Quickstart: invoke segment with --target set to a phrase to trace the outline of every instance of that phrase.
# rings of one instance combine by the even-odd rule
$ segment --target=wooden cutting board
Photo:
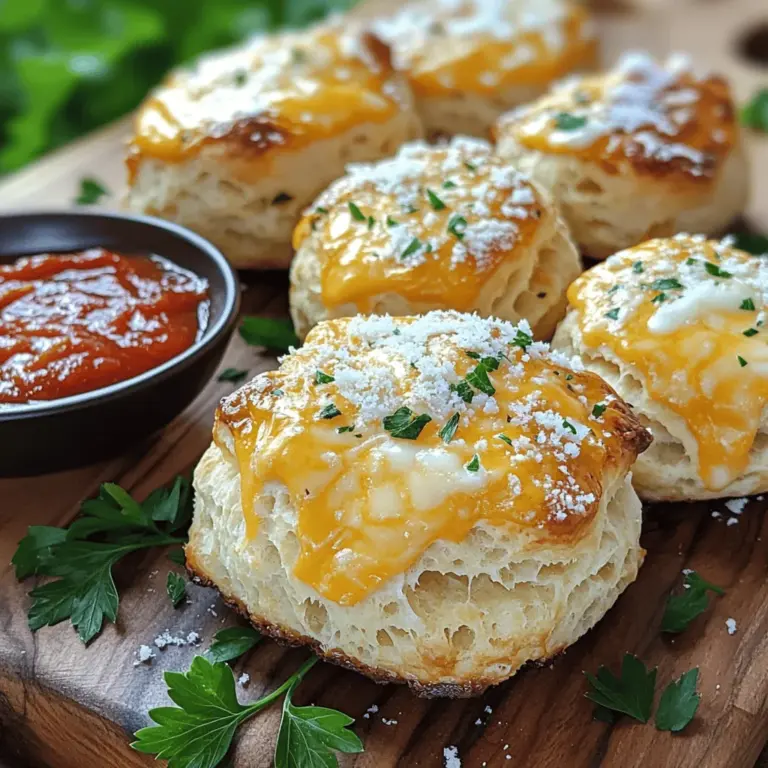
[[[443,748],[456,746],[463,766],[563,766],[753,768],[768,737],[768,504],[752,501],[734,526],[712,516],[723,503],[648,507],[642,540],[649,554],[638,579],[597,627],[548,667],[528,669],[476,700],[425,702],[398,686],[379,686],[358,675],[323,663],[308,676],[298,699],[338,708],[353,716],[367,752],[341,762],[356,768],[444,766]],[[189,646],[159,650],[151,665],[134,666],[137,649],[168,629],[175,637],[198,631],[205,649],[216,631],[236,621],[211,589],[189,585],[190,604],[173,611],[165,592],[166,573],[173,567],[161,552],[140,555],[116,569],[121,614],[86,650],[67,623],[31,634],[26,625],[28,584],[18,585],[7,563],[29,524],[65,525],[74,517],[82,500],[95,494],[101,481],[116,481],[139,497],[192,468],[208,443],[215,404],[232,386],[212,381],[191,407],[155,439],[131,449],[117,460],[45,478],[0,481],[0,759],[19,765],[61,768],[132,768],[153,763],[128,747],[130,733],[147,724],[147,708],[167,703],[161,671],[187,669],[196,650]],[[700,62],[729,75],[741,102],[768,79],[768,17],[764,0],[657,0],[640,9],[602,1],[600,27],[607,63],[623,49],[643,47],[657,53],[686,49]],[[592,720],[582,670],[594,671],[601,663],[617,668],[626,650],[659,667],[658,680],[664,683],[694,666],[700,667],[701,706],[694,722],[679,736],[625,720],[612,727]],[[112,190],[115,207],[124,181],[120,159],[127,126],[119,123],[84,139],[0,183],[0,208],[29,210],[70,204],[81,176],[96,176]],[[663,639],[658,629],[666,595],[680,583],[682,568],[693,568],[728,592],[681,637]],[[307,653],[264,642],[234,665],[237,674],[247,670],[252,682],[239,690],[241,700],[255,699],[290,675]],[[275,709],[258,716],[242,729],[232,758],[237,768],[270,766],[279,714]],[[245,277],[244,312],[276,316],[286,315],[286,275],[271,273]],[[747,221],[768,230],[768,137],[752,137],[754,188]],[[248,368],[252,375],[276,364],[234,338],[223,366]],[[727,634],[726,618],[737,620],[737,634]],[[745,58],[744,50],[763,56],[762,62]]]

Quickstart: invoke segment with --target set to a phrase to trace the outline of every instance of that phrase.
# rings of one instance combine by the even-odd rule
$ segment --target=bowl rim
[[[28,220],[65,217],[86,220],[109,220],[141,225],[150,229],[160,229],[190,244],[209,259],[220,273],[224,281],[224,302],[220,317],[206,327],[203,333],[189,348],[162,364],[129,379],[101,388],[55,400],[11,405],[7,407],[0,406],[0,424],[9,422],[26,420],[86,409],[92,406],[119,399],[130,393],[140,391],[189,367],[202,357],[224,337],[230,334],[240,308],[240,291],[238,278],[234,269],[217,247],[204,238],[183,226],[156,217],[111,211],[75,211],[64,209],[33,212],[10,212],[0,213],[0,223],[10,220],[24,219]]]

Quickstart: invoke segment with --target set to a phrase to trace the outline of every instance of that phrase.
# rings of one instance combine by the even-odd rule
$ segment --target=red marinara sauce
[[[128,379],[161,365],[190,347],[207,325],[208,307],[208,281],[160,257],[123,255],[99,248],[71,254],[45,254],[21,258],[11,264],[0,265],[0,405],[54,400],[102,388]]]

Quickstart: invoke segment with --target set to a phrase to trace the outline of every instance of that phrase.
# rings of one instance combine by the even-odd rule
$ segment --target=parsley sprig
[[[170,489],[159,489],[150,494],[143,503],[136,502],[127,491],[113,483],[103,483],[97,498],[83,502],[80,515],[67,529],[45,526],[30,526],[27,534],[20,542],[12,560],[19,581],[34,575],[52,577],[51,581],[35,588],[29,593],[32,600],[28,616],[29,628],[34,631],[69,619],[83,642],[88,644],[101,630],[105,619],[114,622],[118,614],[119,597],[112,575],[112,567],[128,554],[143,549],[186,542],[186,530],[192,517],[192,491],[188,480],[178,476]]]
[[[237,699],[234,676],[229,666],[223,662],[213,662],[197,655],[187,673],[165,672],[169,696],[177,706],[151,709],[148,715],[157,725],[141,729],[135,735],[137,740],[131,745],[135,750],[169,760],[169,768],[214,768],[223,760],[240,725],[284,696],[283,711],[274,759],[275,768],[293,768],[297,766],[321,766],[335,768],[338,764],[335,752],[358,753],[363,751],[362,743],[355,733],[347,729],[354,719],[338,711],[322,707],[298,707],[293,704],[292,697],[297,687],[318,659],[314,657],[308,660],[278,688],[251,704],[243,705]]]
[[[672,595],[668,598],[661,624],[661,631],[667,633],[679,633],[684,631],[694,619],[706,611],[709,602],[707,593],[712,592],[721,596],[725,594],[723,589],[705,580],[693,570],[684,575],[683,592],[677,595]]]
[[[678,732],[687,726],[694,717],[700,702],[700,695],[696,690],[699,668],[694,668],[683,674],[678,680],[670,683],[662,693],[655,719],[655,725],[658,730]]]
[[[653,703],[656,675],[656,669],[648,671],[642,661],[634,655],[625,653],[622,663],[621,673],[618,678],[604,666],[600,666],[595,677],[588,672],[584,673],[591,685],[586,697],[603,709],[597,714],[602,719],[607,719],[605,710],[626,714],[644,723],[650,718]]]

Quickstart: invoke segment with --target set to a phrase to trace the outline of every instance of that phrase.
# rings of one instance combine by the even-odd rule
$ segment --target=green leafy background
[[[324,16],[331,10],[345,10],[355,0],[0,0],[0,173],[11,171],[49,150],[130,111],[172,66],[191,60],[206,50],[227,45],[250,35],[287,26],[301,26]]]

